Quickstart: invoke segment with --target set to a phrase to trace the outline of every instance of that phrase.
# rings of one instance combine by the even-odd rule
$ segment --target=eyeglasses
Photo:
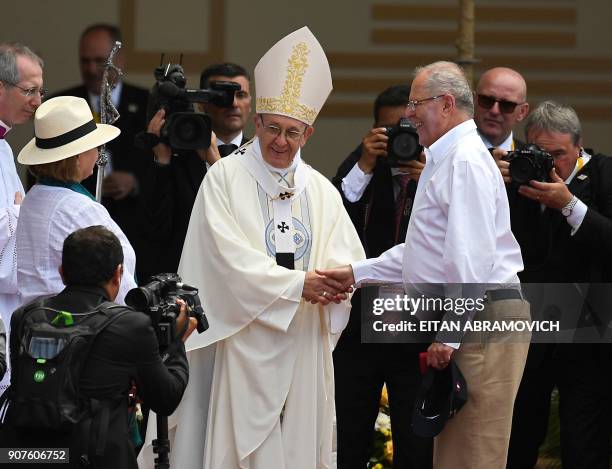
[[[19,89],[25,97],[30,97],[36,93],[38,93],[39,94],[41,99],[48,93],[48,89],[43,87],[39,88],[38,87],[28,88],[30,89],[23,88],[16,84],[8,82],[5,82],[7,85],[15,87]]]
[[[284,133],[286,139],[293,141],[298,141],[305,133],[308,128],[308,125],[303,131],[299,131],[295,129],[283,129],[273,124],[265,125],[264,121],[262,116],[260,114],[260,119],[264,128],[265,132],[272,136],[276,138]]]
[[[416,110],[416,106],[417,106],[426,102],[435,100],[444,96],[445,95],[436,95],[438,96],[434,96],[418,100],[412,100],[408,101],[407,106],[408,109],[413,112]]]
[[[491,109],[495,103],[499,103],[499,108],[502,113],[509,114],[513,112],[518,105],[525,104],[523,103],[518,103],[501,99],[498,99],[494,97],[481,94],[477,94],[477,101],[478,105],[486,109]]]

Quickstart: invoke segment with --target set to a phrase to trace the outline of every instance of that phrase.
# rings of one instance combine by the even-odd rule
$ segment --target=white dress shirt
[[[361,199],[365,191],[373,176],[373,172],[369,173],[366,173],[361,170],[357,162],[346,176],[342,180],[341,187],[346,199],[350,202],[354,203]],[[390,167],[391,173],[393,180],[394,199],[397,198],[400,191],[400,187],[394,176],[399,175],[404,173],[398,168]]]
[[[369,173],[363,172],[356,163],[351,170],[342,180],[341,187],[346,199],[350,202],[354,203],[361,199],[361,198],[373,176],[373,172]]]
[[[95,225],[103,225],[118,237],[122,245],[124,257],[124,271],[118,296],[115,301],[123,304],[126,293],[136,286],[134,279],[135,265],[135,253],[127,238],[102,205],[84,195],[67,188],[36,184],[27,194],[22,205],[17,233],[17,278],[19,286],[20,304],[25,304],[40,296],[59,293],[64,287],[58,269],[61,263],[63,244],[66,237],[77,229]]]
[[[474,121],[470,119],[454,127],[425,150],[427,159],[425,168],[420,177],[405,242],[390,249],[377,258],[363,260],[352,265],[356,282],[370,281],[379,282],[403,282],[407,284],[474,283],[483,284],[513,284],[519,282],[517,273],[523,269],[520,248],[510,229],[510,219],[507,195],[502,177],[493,159],[477,133]]]

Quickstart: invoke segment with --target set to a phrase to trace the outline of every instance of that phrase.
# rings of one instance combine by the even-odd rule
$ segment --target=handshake
[[[309,271],[306,274],[303,288],[302,297],[313,304],[319,303],[323,305],[327,305],[331,302],[338,303],[347,299],[349,294],[354,290],[354,285],[355,281],[351,265],[346,265],[330,269]]]

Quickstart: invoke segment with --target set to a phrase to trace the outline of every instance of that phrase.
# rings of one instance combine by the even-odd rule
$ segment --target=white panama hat
[[[41,104],[35,113],[34,122],[35,136],[20,152],[17,159],[19,163],[26,165],[35,165],[56,162],[79,154],[97,147],[117,137],[120,133],[120,129],[111,125],[101,124],[96,124],[88,104],[83,98],[67,96],[60,96],[48,100]]]

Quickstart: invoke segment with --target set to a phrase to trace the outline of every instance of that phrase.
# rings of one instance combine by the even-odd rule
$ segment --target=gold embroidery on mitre
[[[305,42],[300,42],[293,47],[291,55],[288,60],[288,67],[283,89],[280,98],[265,97],[257,98],[257,112],[264,113],[279,113],[291,116],[310,125],[313,123],[318,113],[316,109],[300,103],[299,100],[301,93],[303,78],[308,67],[307,55],[310,52]]]

